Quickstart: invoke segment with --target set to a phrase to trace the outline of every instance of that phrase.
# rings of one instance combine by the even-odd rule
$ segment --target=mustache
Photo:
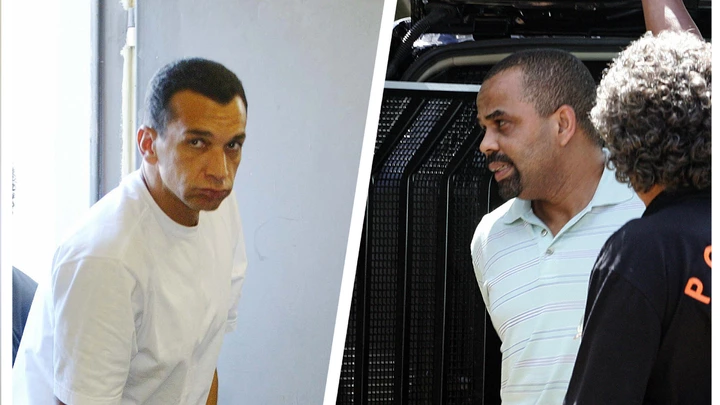
[[[487,156],[487,164],[493,163],[496,162],[508,163],[512,165],[514,165],[513,161],[506,155],[504,154],[499,154],[496,152],[494,152]]]

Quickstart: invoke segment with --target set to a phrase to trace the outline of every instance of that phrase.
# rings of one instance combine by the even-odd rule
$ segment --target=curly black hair
[[[624,49],[605,72],[597,90],[597,102],[591,113],[592,121],[605,140],[610,153],[608,166],[616,170],[615,175],[620,182],[630,183],[637,192],[647,192],[655,185],[664,186],[667,191],[686,189],[704,190],[711,187],[711,45],[700,38],[688,33],[665,31],[656,36],[647,33]]]

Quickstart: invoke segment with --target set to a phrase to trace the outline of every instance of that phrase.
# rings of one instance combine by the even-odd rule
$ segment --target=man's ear
[[[137,136],[137,144],[140,152],[144,160],[151,164],[157,162],[157,156],[155,150],[155,143],[158,137],[157,131],[149,126],[143,125],[138,129]]]
[[[557,109],[554,114],[558,127],[558,131],[557,135],[559,144],[563,147],[567,145],[574,135],[577,129],[577,124],[576,115],[574,109],[568,105],[564,104]]]

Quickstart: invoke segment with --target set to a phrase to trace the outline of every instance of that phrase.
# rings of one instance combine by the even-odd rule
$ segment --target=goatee
[[[498,182],[499,193],[500,197],[506,200],[517,197],[522,190],[519,172],[511,159],[506,155],[494,152],[487,156],[487,164],[498,162],[506,163],[512,166],[513,173],[508,177]]]

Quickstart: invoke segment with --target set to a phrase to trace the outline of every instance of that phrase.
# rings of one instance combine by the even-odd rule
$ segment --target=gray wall
[[[141,0],[138,11],[138,88],[141,100],[150,77],[159,67],[177,57],[200,56],[217,60],[236,72],[245,85],[249,101],[247,139],[235,187],[243,217],[249,260],[248,274],[240,304],[239,329],[226,337],[219,364],[220,404],[322,404],[363,135],[383,4],[382,0],[258,0],[180,1]]]

